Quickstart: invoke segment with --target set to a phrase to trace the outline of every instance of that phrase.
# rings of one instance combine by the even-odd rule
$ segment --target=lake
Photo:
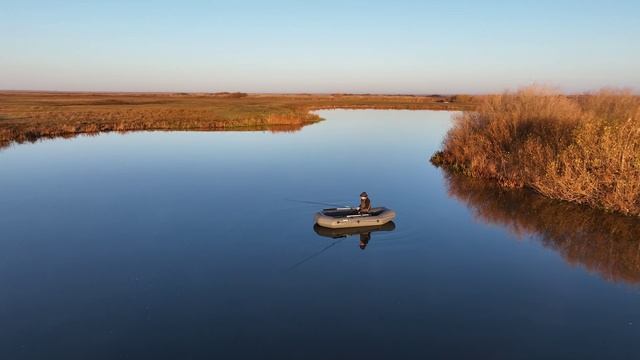
[[[0,153],[0,359],[99,359],[368,358],[615,359],[640,357],[640,221],[552,201],[524,191],[503,191],[493,186],[442,172],[427,161],[451,125],[451,113],[428,111],[331,110],[317,112],[326,120],[294,132],[144,132],[49,140],[9,147]],[[346,236],[319,231],[312,226],[314,213],[325,206],[357,204],[359,192],[368,191],[374,205],[391,207],[398,215],[392,226],[371,233]]]

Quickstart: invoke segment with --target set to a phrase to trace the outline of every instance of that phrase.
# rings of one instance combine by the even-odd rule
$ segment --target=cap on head
[[[360,197],[368,197],[368,194],[366,192],[362,192],[360,195]]]

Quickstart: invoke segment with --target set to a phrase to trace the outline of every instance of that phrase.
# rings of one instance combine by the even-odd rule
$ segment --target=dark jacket
[[[371,207],[371,203],[369,198],[367,198],[363,200],[361,198],[359,209],[361,214],[362,213],[367,213],[370,211]]]

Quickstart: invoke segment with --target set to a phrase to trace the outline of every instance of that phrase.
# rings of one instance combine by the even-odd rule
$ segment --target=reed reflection
[[[530,191],[520,190],[505,190],[494,184],[456,174],[445,173],[449,195],[465,204],[473,210],[474,217],[486,223],[500,225],[518,237],[531,236],[538,238],[545,247],[556,250],[568,264],[579,265],[609,281],[640,284],[640,219],[611,214],[573,204],[548,199]]]
[[[13,145],[27,144],[29,143],[33,144],[43,140],[62,139],[72,139],[78,137],[93,137],[108,133],[114,133],[125,134],[137,132],[166,131],[195,131],[208,132],[231,131],[263,131],[273,133],[295,133],[301,131],[303,127],[307,126],[312,124],[272,124],[274,125],[233,127],[226,128],[196,127],[172,128],[165,128],[161,127],[155,128],[147,128],[141,127],[138,129],[134,128],[127,130],[119,130],[106,127],[103,129],[91,129],[73,132],[54,132],[47,134],[34,132],[16,133],[18,132],[0,129],[0,150],[3,150]]]

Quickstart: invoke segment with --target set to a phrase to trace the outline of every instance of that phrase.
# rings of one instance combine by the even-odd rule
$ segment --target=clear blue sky
[[[640,89],[640,1],[507,1],[230,1],[148,1],[132,0],[72,1],[0,0],[0,89],[164,91],[329,92],[442,93],[500,91],[536,82],[573,92],[594,89],[605,86]]]

